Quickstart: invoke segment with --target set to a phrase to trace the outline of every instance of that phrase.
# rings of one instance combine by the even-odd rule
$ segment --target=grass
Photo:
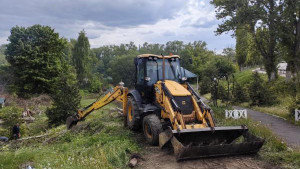
[[[262,106],[251,106],[249,102],[244,103],[240,104],[234,103],[235,104],[252,109],[258,111],[281,117],[287,120],[291,123],[298,125],[300,125],[300,122],[295,122],[294,116],[291,116],[289,112],[288,108],[291,103],[293,99],[292,98],[288,93],[287,95],[288,91],[287,86],[283,86],[285,85],[285,78],[280,76],[279,75],[278,79],[270,84],[268,85],[277,93],[276,95],[277,103],[273,104],[274,105]],[[235,80],[237,82],[242,86],[247,86],[251,80],[251,78],[253,74],[252,69],[248,69],[243,71],[234,74]],[[268,79],[266,74],[260,74],[260,76],[266,83]],[[211,98],[209,94],[203,96],[208,100]],[[220,83],[226,83],[226,81],[222,80],[221,79]],[[225,105],[221,103],[220,103],[219,105]],[[231,87],[232,89],[232,85],[231,83]]]
[[[16,145],[7,145],[0,148],[0,168],[7,169],[12,169],[17,168],[21,165],[28,162],[33,163],[34,168],[62,168],[66,169],[97,168],[126,168],[126,165],[129,159],[129,152],[136,152],[140,151],[132,132],[122,126],[123,122],[122,118],[119,117],[117,112],[112,111],[109,109],[115,107],[112,103],[102,109],[94,112],[87,117],[85,121],[81,122],[71,131],[66,131],[65,124],[48,130],[47,131],[48,136],[44,139],[40,140],[36,142],[28,143],[10,143]],[[82,99],[82,106],[86,106],[95,100],[94,99]]]
[[[260,137],[265,138],[265,143],[259,153],[259,159],[269,162],[276,165],[280,165],[286,168],[300,168],[300,150],[298,149],[294,149],[288,148],[286,144],[272,133],[268,128],[257,122],[250,119],[240,119],[236,120],[230,119],[225,119],[225,109],[231,109],[231,107],[214,107],[212,106],[213,111],[214,109],[216,120],[217,118],[217,125],[220,126],[226,126],[245,125],[248,127],[250,132]]]
[[[36,134],[48,134],[48,136],[40,140],[29,142],[14,143],[0,147],[0,168],[7,169],[19,168],[23,164],[28,163],[32,163],[35,168],[62,168],[71,169],[92,168],[125,168],[128,161],[130,152],[137,152],[141,151],[133,133],[122,126],[123,121],[122,118],[118,117],[118,113],[111,110],[116,105],[110,104],[105,107],[90,114],[85,121],[80,122],[72,131],[65,130],[65,124],[58,127],[41,131],[36,130]],[[251,132],[260,137],[266,138],[266,142],[259,154],[258,158],[267,161],[290,168],[300,168],[300,150],[290,150],[281,140],[277,138],[265,127],[249,119],[229,120],[224,118],[224,110],[229,107],[212,107],[215,112],[218,126],[225,126],[246,124]],[[95,100],[86,98],[81,101],[82,108]],[[42,123],[44,117],[34,125],[37,127]]]

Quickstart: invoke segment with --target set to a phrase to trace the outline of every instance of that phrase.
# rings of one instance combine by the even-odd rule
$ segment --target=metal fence
[[[241,118],[247,118],[247,110],[245,109],[243,110],[225,110],[225,114],[226,118],[240,119]]]
[[[295,121],[300,121],[300,110],[295,109]]]

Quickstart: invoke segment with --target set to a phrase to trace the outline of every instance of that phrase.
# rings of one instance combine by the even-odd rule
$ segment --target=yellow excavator
[[[134,60],[136,71],[136,76],[135,89],[129,90],[125,87],[123,81],[105,95],[86,107],[80,110],[74,115],[67,118],[67,128],[69,129],[79,121],[83,119],[92,112],[116,100],[122,103],[123,107],[123,112],[128,128],[132,130],[143,130],[146,142],[152,145],[158,145],[162,148],[172,145],[177,161],[181,160],[205,157],[235,155],[257,153],[264,143],[264,139],[258,137],[248,132],[247,126],[241,126],[219,127],[215,126],[215,121],[212,110],[204,104],[197,93],[186,80],[185,73],[181,68],[180,63],[180,58],[177,54],[168,56],[149,54],[143,54],[137,56]]]

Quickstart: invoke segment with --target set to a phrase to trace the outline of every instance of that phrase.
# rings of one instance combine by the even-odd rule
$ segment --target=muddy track
[[[140,161],[137,168],[144,169],[216,169],[214,168],[221,169],[279,169],[280,167],[268,164],[268,163],[258,160],[258,156],[255,155],[251,156],[238,156],[224,157],[210,158],[191,160],[176,162],[175,158],[172,151],[168,150],[162,150],[158,147],[150,146],[145,146],[145,150],[143,156],[144,160]]]
[[[140,159],[136,168],[141,169],[217,169],[275,169],[281,169],[281,167],[279,166],[272,165],[259,159],[259,155],[232,156],[226,157],[220,157],[199,159],[182,161],[181,162],[177,162],[173,153],[172,149],[168,148],[164,149],[161,149],[157,146],[151,146],[145,143],[144,137],[141,132],[136,132],[136,140],[142,148],[143,150],[141,155],[142,159]]]

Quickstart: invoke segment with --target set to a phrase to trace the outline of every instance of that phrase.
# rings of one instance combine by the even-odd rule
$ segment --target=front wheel
[[[162,131],[162,125],[160,120],[159,117],[154,114],[147,115],[149,116],[144,117],[143,122],[143,127],[144,135],[146,139],[146,142],[151,145],[158,145],[159,141],[159,135]]]

